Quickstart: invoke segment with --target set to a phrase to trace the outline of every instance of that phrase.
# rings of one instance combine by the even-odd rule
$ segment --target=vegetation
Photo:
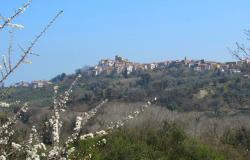
[[[98,160],[131,160],[129,159],[138,160],[151,160],[155,159],[170,160],[174,159],[179,160],[185,159],[186,160],[192,160],[196,159],[205,160],[224,160],[225,158],[212,149],[193,140],[189,138],[181,128],[175,123],[165,122],[162,128],[158,130],[150,129],[149,128],[145,129],[121,129],[116,131],[110,135],[106,137],[108,143],[99,145],[96,147],[92,147],[91,152],[89,152],[85,149],[97,144],[99,139],[94,139],[87,141],[78,141],[73,145],[77,150],[71,155],[70,159],[83,159],[88,154],[93,154],[92,158]]]
[[[111,76],[101,75],[96,77],[88,76],[86,73],[81,80],[72,96],[73,99],[71,101],[74,105],[83,103],[92,104],[106,98],[112,100],[117,100],[125,102],[142,102],[149,97],[158,97],[158,104],[171,110],[186,111],[197,110],[201,111],[228,110],[232,109],[243,110],[248,110],[250,95],[250,82],[248,78],[241,75],[243,74],[235,74],[216,72],[196,72],[188,68],[164,68],[164,69],[148,72],[144,72],[134,73],[126,77],[119,75],[109,75]],[[12,88],[10,92],[2,98],[7,101],[18,99],[23,99],[34,102],[35,106],[43,103],[45,107],[51,99],[52,95],[51,93],[52,87],[38,89]],[[58,82],[62,89],[66,88],[72,80],[73,75],[66,76],[64,75],[62,80]],[[204,95],[199,95],[203,93],[207,93]],[[26,94],[18,94],[21,92]]]
[[[126,72],[119,74],[113,73],[109,75],[102,74],[97,76],[91,76],[86,73],[87,67],[77,69],[75,74],[69,75],[63,73],[50,80],[54,83],[43,88],[15,87],[0,88],[0,160],[13,159],[25,159],[29,160],[48,159],[56,159],[60,160],[71,159],[122,160],[219,160],[245,160],[250,159],[250,128],[249,124],[250,96],[249,65],[243,65],[241,73],[234,74],[218,70],[197,72],[187,67],[175,66],[164,68],[159,68],[152,71],[137,70],[130,74]],[[61,10],[40,33],[34,39],[26,50],[19,46],[21,53],[20,59],[14,64],[11,59],[12,47],[11,43],[7,55],[2,58],[0,85],[23,63],[31,63],[27,59],[29,55],[36,55],[31,52],[37,42],[62,13]],[[13,20],[25,11],[33,1],[29,0],[26,4],[17,10],[8,18],[0,17],[3,22],[0,26],[0,32],[9,26],[12,30],[24,28],[19,24],[14,24]],[[248,50],[238,44],[238,52],[233,53],[241,60],[239,53],[243,53],[244,58],[249,57]]]

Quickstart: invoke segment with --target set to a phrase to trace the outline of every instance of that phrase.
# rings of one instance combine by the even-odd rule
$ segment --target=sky
[[[118,54],[132,61],[144,63],[168,60],[182,59],[186,56],[190,59],[203,59],[221,61],[233,61],[232,57],[227,48],[235,49],[235,42],[247,43],[245,40],[244,29],[250,29],[250,12],[249,8],[250,4],[249,0],[187,0],[98,0],[33,0],[32,4],[25,13],[18,17],[14,22],[26,26],[21,30],[15,31],[14,36],[14,46],[20,45],[24,47],[28,47],[31,41],[43,28],[58,11],[63,10],[64,14],[59,18],[37,44],[33,50],[33,52],[41,56],[32,56],[28,59],[34,63],[30,64],[23,64],[6,82],[6,84],[11,84],[22,80],[26,81],[39,80],[48,80],[61,73],[73,73],[75,69],[80,68],[86,65],[95,65],[101,58],[112,58]],[[5,17],[12,15],[15,10],[23,4],[26,0],[6,1],[0,5],[0,14]],[[8,28],[0,32],[0,54],[6,53],[8,45]],[[19,49],[15,47],[13,58],[17,59],[21,54]]]

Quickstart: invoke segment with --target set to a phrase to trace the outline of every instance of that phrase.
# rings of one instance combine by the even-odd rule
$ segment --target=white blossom
[[[0,107],[7,108],[11,107],[10,106],[10,104],[5,102],[0,102]]]
[[[42,143],[40,143],[33,146],[35,149],[38,149],[46,151],[46,146]]]
[[[154,101],[157,101],[157,97],[156,98],[155,96]]]
[[[130,115],[128,117],[129,119],[133,119],[134,117]]]
[[[32,64],[32,61],[28,60],[23,60],[23,63],[28,64]]]
[[[67,151],[68,155],[70,155],[75,151],[75,147],[71,147],[68,151],[68,153]]]
[[[81,129],[81,125],[82,117],[78,116],[77,115],[76,120],[74,131],[78,131],[77,132]]]
[[[16,150],[20,150],[22,146],[19,144],[12,142],[11,144],[12,148]]]
[[[150,101],[147,102],[149,106],[150,104],[151,106],[151,102]]]
[[[93,133],[90,133],[80,136],[80,140],[84,140],[90,138],[94,138],[94,134]]]
[[[140,112],[139,111],[135,111],[134,114],[139,114]]]
[[[23,25],[19,24],[8,23],[8,26],[12,28],[19,29],[23,29],[25,27]]]
[[[107,141],[104,137],[104,139],[102,139],[102,143],[105,144],[107,143]]]
[[[0,160],[6,160],[6,156],[2,155],[0,156]]]
[[[45,153],[41,153],[42,158],[43,157],[46,157],[46,154]]]
[[[102,135],[106,135],[108,133],[106,131],[102,130],[98,132],[96,132],[96,135],[101,136]]]
[[[59,86],[58,87],[57,85],[53,87],[54,90],[58,90]]]

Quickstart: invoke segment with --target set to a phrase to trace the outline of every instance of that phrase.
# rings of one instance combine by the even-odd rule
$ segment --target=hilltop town
[[[246,59],[245,61],[240,61],[224,62],[224,63],[212,61],[200,60],[190,60],[186,57],[182,60],[169,60],[160,62],[146,63],[140,63],[132,62],[127,59],[120,56],[116,55],[114,59],[104,59],[100,60],[98,64],[83,71],[81,72],[93,76],[97,76],[102,74],[105,75],[109,75],[114,73],[119,75],[120,74],[124,74],[124,73],[128,75],[132,73],[133,72],[142,70],[145,71],[153,71],[156,69],[176,67],[177,68],[183,67],[187,67],[194,70],[195,71],[199,72],[208,70],[215,71],[228,72],[234,74],[241,73],[241,65],[250,63],[250,59]],[[39,80],[37,81],[32,81],[31,83],[22,81],[14,84],[12,87],[23,87],[42,88],[46,86],[50,85],[53,83],[50,81],[43,80]]]
[[[119,74],[123,73],[130,74],[135,71],[140,70],[153,70],[158,68],[179,67],[187,67],[192,69],[195,71],[215,70],[219,70],[223,72],[227,71],[231,73],[241,73],[240,66],[245,63],[250,63],[250,62],[249,58],[244,61],[238,61],[221,63],[219,62],[200,60],[190,60],[186,57],[182,60],[167,61],[148,63],[143,64],[132,62],[120,56],[116,55],[114,60],[110,59],[102,59],[96,66],[88,68],[88,74],[98,76],[96,75],[103,74],[108,74],[115,73]]]

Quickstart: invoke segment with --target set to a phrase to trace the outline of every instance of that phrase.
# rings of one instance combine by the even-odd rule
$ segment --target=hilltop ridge
[[[240,67],[244,64],[249,64],[250,60],[248,59],[241,61],[223,62],[207,61],[203,59],[201,60],[190,60],[186,57],[182,60],[168,60],[160,62],[144,63],[139,63],[130,61],[127,59],[120,56],[116,55],[114,59],[104,59],[100,60],[98,64],[92,67],[90,67],[84,71],[90,75],[95,75],[105,74],[109,75],[113,73],[120,74],[124,73],[125,74],[130,74],[137,71],[141,70],[146,71],[162,68],[179,67],[187,67],[192,69],[196,71],[215,70],[219,70],[223,72],[228,71],[234,73],[240,73],[241,71]]]
[[[186,57],[182,60],[167,60],[159,62],[143,63],[133,62],[121,56],[117,55],[112,59],[101,59],[96,65],[89,67],[85,67],[80,69],[76,69],[76,74],[85,74],[90,76],[107,75],[117,74],[118,75],[129,75],[138,72],[153,71],[159,69],[167,69],[175,67],[175,68],[179,69],[183,67],[188,68],[192,70],[197,72],[208,71],[216,71],[225,72],[233,74],[238,74],[244,72],[244,65],[250,65],[250,59],[247,59],[239,61],[223,62],[209,61],[204,59],[198,60],[189,59]],[[15,83],[10,87],[24,87],[43,88],[61,80],[67,75],[63,73],[58,75],[50,80],[35,80],[29,83],[23,81]],[[250,77],[250,75],[246,74],[244,76]]]

